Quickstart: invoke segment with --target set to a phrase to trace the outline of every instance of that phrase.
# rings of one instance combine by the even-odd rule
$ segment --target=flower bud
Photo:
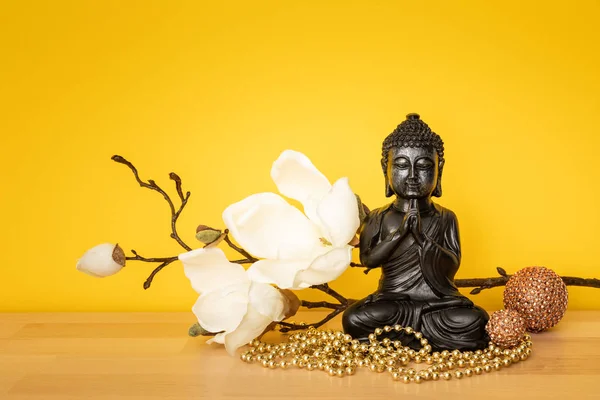
[[[203,328],[200,324],[196,322],[196,323],[191,326],[188,331],[188,335],[192,337],[203,336],[214,336],[215,334],[208,331]]]
[[[126,258],[124,252],[120,246],[109,243],[105,243],[96,246],[88,250],[78,261],[76,267],[78,270],[91,276],[98,277],[105,277],[113,275],[120,271],[125,265]]]
[[[209,245],[221,237],[222,231],[209,227],[205,225],[199,225],[196,230],[196,239],[205,244]]]

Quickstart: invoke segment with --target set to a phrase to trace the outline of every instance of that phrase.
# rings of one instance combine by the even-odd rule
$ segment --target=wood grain
[[[392,381],[388,373],[377,374],[362,369],[353,377],[333,378],[320,371],[292,370],[270,370],[254,365],[246,365],[236,357],[230,357],[220,345],[205,345],[205,338],[189,338],[186,331],[194,320],[192,313],[26,313],[0,314],[0,398],[9,400],[108,399],[122,400],[189,399],[343,399],[356,398],[387,399],[398,396],[417,395],[422,399],[541,398],[547,399],[582,398],[600,398],[597,387],[600,376],[600,311],[569,311],[562,322],[550,331],[533,336],[534,352],[529,360],[498,372],[461,380],[430,382],[408,385]],[[304,312],[295,319],[311,321],[320,319],[321,312]],[[271,333],[264,338],[273,342],[282,340],[282,334]],[[339,329],[339,317],[327,326]]]

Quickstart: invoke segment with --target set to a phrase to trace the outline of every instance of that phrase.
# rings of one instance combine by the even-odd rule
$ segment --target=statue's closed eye
[[[432,167],[433,167],[433,163],[431,160],[427,159],[418,159],[416,163],[416,167],[420,169],[428,169]]]

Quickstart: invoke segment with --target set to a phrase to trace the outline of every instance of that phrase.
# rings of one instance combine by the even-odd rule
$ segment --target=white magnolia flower
[[[206,343],[214,342],[224,344],[228,352],[233,355],[236,349],[248,343],[263,333],[268,326],[274,321],[280,321],[285,318],[288,311],[288,305],[284,297],[279,290],[270,285],[251,281],[245,269],[240,265],[229,262],[221,249],[215,248],[201,248],[186,253],[180,254],[179,259],[183,262],[185,274],[189,279],[193,287],[200,295],[192,309],[197,318],[200,325],[205,331],[218,333]]]
[[[109,243],[103,243],[88,250],[78,261],[76,267],[78,270],[91,276],[98,277],[107,277],[116,274],[122,269],[125,264],[125,255],[120,246]]]
[[[345,177],[338,180],[332,185],[304,154],[286,149],[272,165],[271,175],[280,193],[303,204],[305,215],[276,193],[261,193],[252,195],[228,207],[223,213],[224,222],[235,240],[252,255],[263,259],[253,264],[247,272],[254,282],[273,283],[282,288],[300,289],[332,281],[341,275],[350,264],[352,247],[348,243],[354,238],[359,225],[359,220],[357,200]]]

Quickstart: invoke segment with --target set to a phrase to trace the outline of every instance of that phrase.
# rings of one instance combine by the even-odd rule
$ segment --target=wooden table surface
[[[361,368],[354,376],[341,378],[331,377],[321,371],[265,369],[257,365],[247,365],[235,357],[230,357],[220,345],[205,345],[205,338],[187,337],[187,328],[194,322],[192,313],[28,313],[0,314],[0,399],[14,400],[127,399],[145,400],[162,399],[309,399],[390,398],[407,395],[418,395],[421,399],[522,398],[561,399],[600,398],[600,311],[569,311],[561,323],[548,332],[533,335],[534,351],[530,359],[497,372],[460,380],[429,382],[408,385],[393,381],[388,373],[374,373]],[[316,312],[306,312],[295,319],[310,321],[316,320],[321,314]],[[281,339],[281,333],[271,333],[264,339],[275,342]],[[327,326],[339,329],[338,317]]]

